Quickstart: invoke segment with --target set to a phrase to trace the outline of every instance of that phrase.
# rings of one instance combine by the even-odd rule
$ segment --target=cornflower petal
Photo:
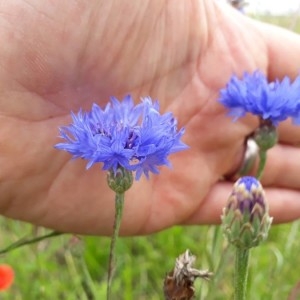
[[[113,106],[114,112],[114,116],[117,123],[119,122],[125,126],[127,125],[132,127],[137,125],[142,113],[143,109],[142,105],[140,104],[139,104],[135,106],[132,98],[129,94],[122,100],[124,101],[120,102],[115,97],[111,97],[111,101]]]
[[[184,130],[178,132],[177,127],[177,123],[172,113],[166,113],[162,115],[159,112],[159,106],[157,102],[152,103],[151,98],[146,98],[143,102],[145,105],[144,116],[140,131],[140,142],[135,155],[137,162],[135,165],[136,175],[136,179],[140,179],[139,178],[143,172],[148,179],[149,173],[150,172],[158,174],[157,166],[166,165],[169,167],[171,166],[167,157],[172,153],[187,149],[186,145],[180,141],[180,139],[184,132]]]

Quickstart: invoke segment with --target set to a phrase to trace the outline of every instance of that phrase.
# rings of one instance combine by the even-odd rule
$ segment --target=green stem
[[[110,249],[109,260],[108,272],[107,287],[107,300],[109,300],[111,295],[111,284],[112,280],[114,263],[115,259],[115,248],[118,236],[119,236],[119,232],[122,216],[124,204],[124,197],[125,193],[116,193],[115,200],[115,216],[113,228],[113,233],[111,239]]]
[[[245,300],[246,298],[247,277],[248,273],[249,250],[250,249],[242,249],[237,247],[236,250],[235,264],[234,281],[234,300]]]
[[[83,274],[83,276],[82,285],[87,299],[91,300],[95,300],[96,298],[95,294],[96,295],[94,283],[92,279],[87,266],[85,260],[83,256],[81,256],[80,259],[79,264],[80,262],[80,268]]]
[[[259,165],[257,173],[256,178],[260,180],[263,174],[264,168],[266,163],[267,155],[267,151],[260,150],[262,151],[259,152],[260,158]]]
[[[1,250],[0,249],[0,254],[4,254],[11,251],[21,247],[27,245],[42,241],[42,240],[53,237],[58,236],[64,234],[61,232],[53,231],[45,235],[36,237],[34,238],[23,238],[5,248]]]

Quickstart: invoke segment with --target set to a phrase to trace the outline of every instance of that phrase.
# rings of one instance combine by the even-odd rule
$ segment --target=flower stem
[[[244,249],[237,247],[236,248],[235,266],[234,279],[234,300],[245,300],[246,294],[247,278],[248,272],[249,250],[250,249]]]
[[[31,244],[33,244],[52,237],[58,236],[64,234],[61,232],[55,231],[51,231],[50,233],[40,236],[32,238],[23,238],[19,240],[5,248],[0,250],[0,254],[4,254],[21,247],[24,246]]]
[[[108,274],[107,283],[107,300],[109,300],[111,295],[111,284],[112,280],[115,257],[115,248],[119,232],[122,216],[124,204],[124,197],[125,193],[121,193],[116,193],[115,200],[115,216],[113,228],[113,231],[111,239],[109,258]]]
[[[262,150],[261,149],[259,153],[260,159],[259,165],[257,173],[256,178],[260,180],[263,174],[264,169],[266,162],[267,155],[267,151]]]

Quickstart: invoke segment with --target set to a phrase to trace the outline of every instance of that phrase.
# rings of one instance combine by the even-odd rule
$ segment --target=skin
[[[80,107],[89,110],[93,101],[105,106],[111,95],[121,98],[129,93],[138,101],[140,97],[149,95],[154,99],[160,99],[161,112],[172,111],[186,131],[183,140],[191,149],[169,157],[174,168],[161,167],[161,175],[151,175],[149,182],[144,178],[134,184],[126,195],[121,235],[149,234],[176,224],[198,224],[219,223],[221,211],[232,188],[232,182],[220,180],[221,176],[237,171],[242,159],[244,138],[259,125],[256,117],[248,116],[233,123],[217,100],[220,88],[224,87],[232,74],[242,75],[244,71],[263,70],[272,79],[289,75],[292,79],[298,74],[300,63],[300,37],[287,31],[251,20],[227,6],[221,7],[209,0],[169,1],[93,1],[10,0],[0,2],[0,135],[0,213],[5,216],[66,232],[105,235],[111,234],[114,214],[114,193],[107,188],[106,177],[99,163],[86,172],[84,160],[71,160],[69,154],[52,148],[59,141],[57,127],[71,123],[70,110],[77,112]],[[270,206],[270,212],[276,223],[292,221],[300,217],[300,150],[296,147],[300,142],[300,129],[287,121],[279,126],[279,144],[270,151],[263,181]]]

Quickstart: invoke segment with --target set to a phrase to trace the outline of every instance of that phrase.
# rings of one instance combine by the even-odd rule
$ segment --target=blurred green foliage
[[[189,248],[197,257],[195,267],[202,269],[209,269],[216,274],[210,282],[204,282],[200,280],[196,283],[197,299],[232,299],[233,252],[226,244],[218,226],[193,226],[191,227],[175,227],[165,231],[145,237],[124,238],[120,239],[117,245],[117,253],[118,257],[112,291],[115,299],[129,300],[133,299],[148,300],[162,299],[162,287],[165,274],[173,268],[176,257]],[[15,250],[1,257],[1,262],[10,264],[15,269],[16,279],[14,284],[9,291],[1,293],[0,299],[9,300],[61,299],[65,300],[72,299],[105,299],[107,267],[110,238],[94,237],[87,237],[79,239],[70,235],[63,235]],[[289,224],[272,226],[268,241],[252,250],[249,278],[249,299],[286,299],[293,288],[300,280],[298,265],[300,261],[299,255],[300,241],[300,221]],[[45,234],[46,230],[3,218],[0,222],[1,228],[1,245],[6,245],[28,234],[34,236]]]

